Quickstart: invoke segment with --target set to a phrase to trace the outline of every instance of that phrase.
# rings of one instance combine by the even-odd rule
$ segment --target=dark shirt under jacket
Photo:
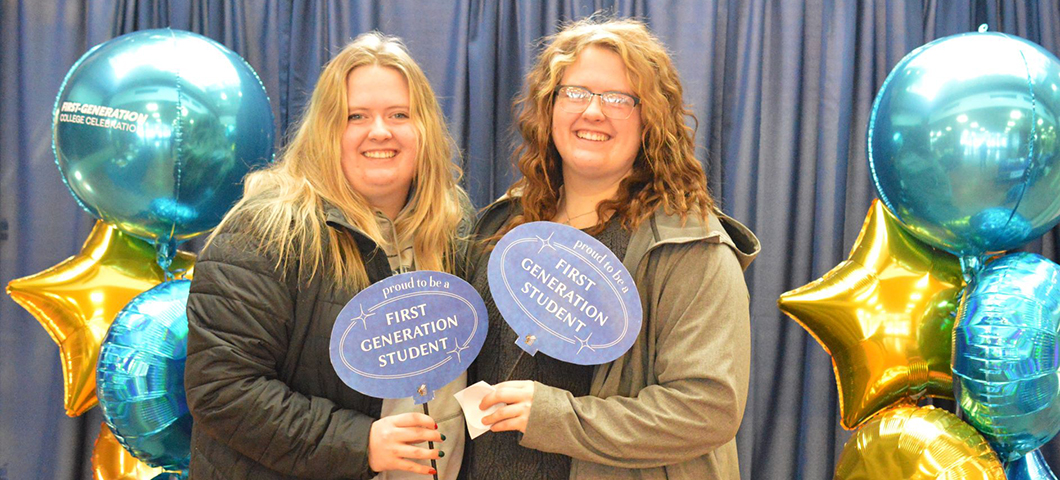
[[[489,316],[489,329],[486,341],[470,372],[469,385],[481,380],[493,385],[509,380],[532,380],[569,391],[576,397],[588,395],[594,370],[593,366],[576,365],[557,360],[542,353],[532,356],[526,353],[516,344],[517,335],[506,323],[498,311],[489,289],[487,268],[489,257],[487,248],[470,256],[470,282],[483,297]],[[563,455],[543,452],[523,447],[518,444],[522,434],[518,432],[488,432],[469,442],[461,477],[474,480],[483,479],[499,480],[566,479],[570,474],[571,457]],[[630,241],[630,233],[621,228],[619,221],[611,220],[603,232],[594,236],[622,259]],[[478,239],[491,237],[500,226],[479,225],[476,232]]]

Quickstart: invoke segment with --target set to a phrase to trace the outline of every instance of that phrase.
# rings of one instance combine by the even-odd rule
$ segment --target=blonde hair
[[[415,172],[408,203],[395,221],[398,245],[405,244],[411,237],[417,269],[454,271],[458,227],[463,217],[464,206],[469,204],[466,194],[457,184],[461,171],[451,160],[455,148],[433,91],[426,77],[398,38],[372,32],[359,35],[325,65],[292,139],[281,152],[277,163],[246,176],[243,197],[226,216],[210,238],[229,226],[250,231],[260,238],[259,250],[276,256],[276,267],[285,273],[290,259],[299,261],[304,275],[312,279],[325,265],[338,283],[348,288],[363,288],[370,284],[359,251],[351,236],[326,226],[325,202],[337,207],[349,222],[379,244],[383,238],[373,212],[366,199],[351,187],[341,168],[341,139],[347,124],[347,78],[353,70],[362,66],[381,66],[395,69],[405,77],[409,86],[410,114],[418,135]]]
[[[683,220],[692,212],[704,217],[714,209],[714,202],[707,189],[706,176],[694,153],[694,129],[685,124],[686,117],[696,118],[683,103],[683,91],[678,74],[663,44],[639,21],[628,19],[602,19],[595,16],[566,25],[557,33],[545,39],[547,44],[526,77],[527,90],[515,101],[522,142],[516,149],[516,166],[524,176],[509,188],[509,196],[520,192],[523,211],[511,224],[553,219],[557,213],[560,188],[563,184],[561,159],[551,136],[555,90],[566,70],[586,47],[599,46],[616,53],[625,64],[634,95],[639,96],[643,128],[641,146],[633,165],[633,172],[621,182],[616,198],[598,203],[598,218],[602,219],[611,210],[630,232],[662,205],[667,214],[680,214]],[[597,233],[606,226],[601,222],[590,232]]]

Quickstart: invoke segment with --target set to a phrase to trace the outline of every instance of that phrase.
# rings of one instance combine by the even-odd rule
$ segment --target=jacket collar
[[[325,214],[326,222],[330,227],[344,229],[351,235],[361,252],[366,253],[374,251],[377,247],[376,243],[360,229],[349,223],[345,216],[339,208],[327,202],[324,202],[323,209]]]
[[[683,222],[679,215],[668,215],[660,208],[633,233],[623,263],[631,273],[635,272],[649,252],[661,245],[703,241],[727,245],[734,251],[742,268],[746,270],[761,250],[760,242],[750,229],[734,219],[717,211],[710,214],[705,220],[696,216],[690,216]],[[476,236],[480,230],[497,231],[502,225],[490,225],[499,222],[505,222],[512,216],[521,214],[522,208],[517,196],[510,196],[506,194],[482,210],[475,232]]]
[[[746,270],[761,250],[760,242],[750,229],[734,219],[716,210],[708,215],[706,219],[690,215],[684,222],[679,215],[668,215],[660,208],[633,233],[623,264],[633,273],[648,253],[659,246],[667,244],[679,244],[700,241],[727,245],[733,250],[742,268]]]

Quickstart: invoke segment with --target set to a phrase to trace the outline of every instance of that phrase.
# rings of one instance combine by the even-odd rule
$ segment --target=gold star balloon
[[[911,404],[924,395],[952,399],[951,336],[963,281],[958,258],[915,239],[877,199],[872,205],[849,257],[818,280],[782,295],[778,301],[779,308],[805,328],[831,356],[839,391],[842,427],[852,430],[876,412],[899,402]]]
[[[150,480],[163,473],[163,469],[151,467],[137,459],[122,447],[106,424],[102,424],[101,429],[96,441],[91,459],[94,480]]]
[[[157,265],[155,249],[148,243],[124,233],[102,222],[97,222],[79,253],[40,273],[13,280],[7,286],[7,293],[34,316],[59,346],[64,378],[64,407],[68,416],[78,416],[97,404],[95,374],[97,360],[102,340],[115,316],[132,298],[165,280],[165,272]],[[178,251],[170,268],[172,272],[184,272],[189,279],[195,255]]]
[[[862,425],[846,444],[838,461],[834,480],[1005,480],[1005,474],[1001,463],[985,439],[972,427],[945,410],[928,407],[903,406],[885,410]]]

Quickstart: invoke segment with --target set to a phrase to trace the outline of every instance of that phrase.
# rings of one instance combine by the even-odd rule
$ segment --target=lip
[[[369,159],[374,160],[385,160],[396,157],[400,152],[399,150],[395,149],[373,149],[369,150],[361,151],[361,155]]]
[[[577,139],[586,141],[594,143],[601,143],[606,142],[611,140],[615,137],[611,134],[597,130],[582,128],[584,129],[577,129],[573,130],[573,134]],[[591,136],[602,136],[607,138],[600,140],[592,139],[583,137],[578,134],[588,134]]]

